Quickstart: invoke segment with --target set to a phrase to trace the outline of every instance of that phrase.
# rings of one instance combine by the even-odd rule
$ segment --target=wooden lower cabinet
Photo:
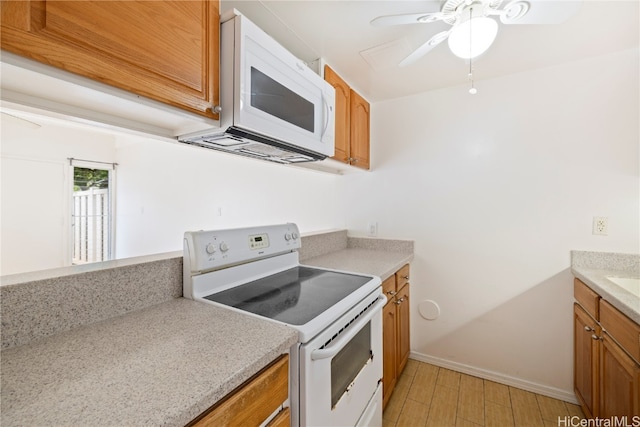
[[[387,296],[388,300],[383,310],[383,408],[387,405],[397,381],[406,365],[410,351],[410,337],[409,333],[410,311],[409,297],[410,287],[408,280],[409,265],[406,265],[395,274],[383,282],[383,291]]]
[[[579,305],[575,302],[574,307],[574,386],[576,395],[582,407],[584,413],[588,418],[592,418],[598,415],[597,411],[598,393],[597,381],[598,351],[598,340],[593,338],[594,334],[597,338],[600,333],[599,326],[595,320]]]
[[[396,362],[397,357],[396,346],[397,341],[396,336],[397,324],[396,307],[393,302],[388,302],[383,309],[383,407],[386,406],[397,381],[396,370],[397,363]]]
[[[574,303],[574,389],[583,411],[588,418],[626,417],[630,423],[635,416],[640,416],[640,362],[637,357],[640,352],[640,326],[627,317],[596,293],[590,294],[583,289],[588,286],[576,278],[575,289],[575,296],[578,303]]]
[[[605,332],[602,336],[600,351],[600,375],[599,379],[600,385],[600,409],[599,418],[605,418],[627,416],[630,421],[633,416],[640,416],[640,365],[635,361]]]
[[[289,364],[288,355],[283,355],[278,359],[229,395],[190,423],[188,427],[213,427],[230,426],[257,427],[264,423],[288,398],[288,386]],[[285,408],[266,425],[270,427],[279,427],[290,426],[290,413],[289,408]]]
[[[410,317],[410,309],[409,298],[410,290],[408,282],[399,292],[397,296],[396,306],[397,310],[397,340],[397,367],[398,375],[403,371],[408,359],[410,351],[410,333],[409,329]]]

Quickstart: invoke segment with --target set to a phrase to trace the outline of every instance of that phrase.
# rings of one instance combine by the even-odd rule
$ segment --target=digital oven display
[[[268,234],[265,233],[263,234],[249,236],[249,246],[251,250],[257,250],[267,248],[269,247],[269,243]]]

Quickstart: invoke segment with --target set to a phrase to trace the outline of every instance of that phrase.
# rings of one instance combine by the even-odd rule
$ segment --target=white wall
[[[572,286],[569,255],[571,249],[640,252],[639,207],[638,50],[634,50],[566,65],[476,83],[480,92],[472,98],[464,87],[446,89],[372,105],[372,171],[336,176],[241,158],[194,147],[134,137],[110,136],[45,127],[32,131],[2,122],[2,272],[17,261],[12,256],[25,252],[33,269],[56,267],[61,256],[43,245],[47,229],[53,241],[64,240],[59,210],[65,187],[59,180],[17,178],[20,169],[5,159],[23,158],[47,162],[63,174],[66,156],[117,162],[117,257],[180,250],[184,230],[232,227],[290,221],[298,223],[303,232],[345,227],[365,236],[367,222],[378,221],[380,237],[415,239],[416,256],[412,266],[412,349],[416,357],[483,373],[571,398],[572,364],[571,316]],[[6,185],[24,182],[29,187],[41,187],[55,195],[43,206],[19,205],[28,224],[6,222],[22,219],[11,210],[22,199]],[[443,311],[435,321],[423,320],[416,311],[419,301],[434,299]],[[609,217],[610,236],[591,236],[591,222],[594,215]],[[17,252],[5,230],[25,230],[30,240]],[[54,224],[40,233],[28,225],[47,217]],[[62,148],[57,142],[71,142],[71,148]],[[105,142],[101,149],[86,142]]]
[[[180,144],[103,131],[34,117],[43,127],[34,129],[17,120],[2,116],[2,162],[1,229],[2,243],[0,274],[4,275],[70,265],[70,199],[72,180],[67,157],[117,163],[116,182],[115,258],[122,258],[181,250],[183,232],[191,230],[239,227],[273,223],[296,222],[302,232],[344,228],[344,208],[338,195],[341,177],[304,169],[283,166]]]
[[[340,176],[270,163],[177,143],[166,143],[153,140],[136,139],[135,143],[124,142],[118,149],[118,185],[116,253],[119,258],[178,250],[182,250],[182,238],[185,231],[192,230],[240,227],[287,222],[296,222],[302,232],[324,230],[344,226],[344,208],[338,195],[341,183]]]
[[[71,265],[70,238],[70,199],[73,181],[68,158],[73,158],[113,162],[115,157],[115,142],[112,136],[76,128],[60,127],[46,120],[32,119],[43,126],[39,128],[4,114],[1,123],[1,191],[0,198],[1,212],[0,217],[1,229],[0,274],[4,275]]]
[[[414,239],[416,252],[412,268],[412,348],[414,356],[486,375],[572,399],[572,279],[570,271],[570,249],[640,253],[638,50],[633,50],[571,64],[476,83],[478,95],[470,96],[466,87],[455,87],[376,104],[372,108],[372,174],[346,176],[347,227],[365,236],[367,222],[378,221],[380,236]],[[417,304],[426,299],[436,300],[442,310],[439,318],[429,322],[418,315]],[[594,236],[590,233],[593,215],[609,217],[609,236]]]

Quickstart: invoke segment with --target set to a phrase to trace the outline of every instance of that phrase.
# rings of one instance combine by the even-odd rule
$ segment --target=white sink
[[[634,278],[612,277],[606,277],[607,279],[626,290],[639,297],[640,297],[640,278]]]

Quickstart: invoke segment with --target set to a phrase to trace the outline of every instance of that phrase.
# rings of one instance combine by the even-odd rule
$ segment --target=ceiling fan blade
[[[560,24],[577,14],[582,4],[582,0],[536,0],[522,1],[518,0],[506,4],[502,9],[500,15],[500,19],[503,24]],[[523,7],[528,9],[522,16],[518,17],[519,12],[521,13]]]
[[[443,31],[435,35],[405,58],[399,63],[399,66],[402,67],[412,64],[422,57],[431,50],[447,38],[451,30],[446,30],[448,31]]]
[[[389,15],[377,17],[370,22],[371,25],[376,26],[389,26],[410,24],[425,23],[433,22],[442,19],[442,13],[438,12],[426,12],[424,13],[405,14],[397,15]]]

